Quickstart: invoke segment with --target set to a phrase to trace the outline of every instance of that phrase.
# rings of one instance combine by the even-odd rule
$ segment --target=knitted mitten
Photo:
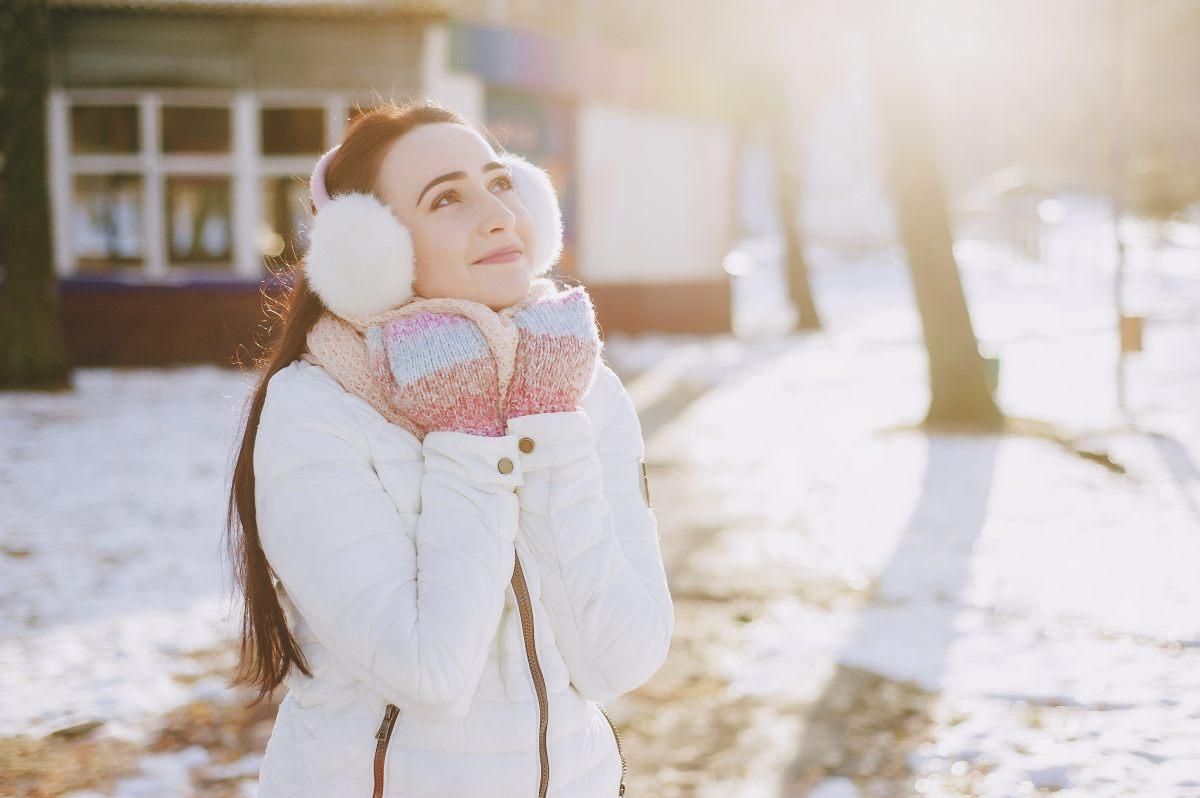
[[[372,372],[390,402],[425,431],[457,431],[476,435],[497,437],[505,434],[504,420],[501,416],[497,365],[484,336],[473,320],[455,314],[440,312],[422,312],[369,327],[365,336]]]
[[[602,346],[590,297],[582,285],[539,299],[516,312],[513,317],[519,335],[513,375],[506,398],[505,419],[540,413],[567,412],[579,409],[579,403],[594,381]]]

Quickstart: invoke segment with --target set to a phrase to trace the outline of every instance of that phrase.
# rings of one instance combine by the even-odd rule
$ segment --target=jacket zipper
[[[597,704],[611,728],[616,742],[618,752],[621,762],[621,776],[618,796],[624,796],[626,788],[625,782],[626,768],[626,760],[623,753],[620,736],[615,724],[602,705]]]
[[[514,569],[512,581],[523,628],[527,656],[539,702],[539,752],[541,771],[538,798],[545,798],[548,788],[549,766],[547,747],[548,698],[543,675],[537,657],[531,604],[519,557],[514,552]],[[398,708],[392,704],[388,704],[381,724],[376,734],[377,745],[374,762],[374,789],[372,798],[383,798],[386,752],[398,713]],[[621,778],[618,796],[625,796],[626,760],[623,753],[619,733],[615,725],[603,707],[597,704],[613,732],[621,762]]]
[[[376,734],[377,743],[374,761],[374,785],[373,798],[383,798],[386,752],[399,710],[395,705],[389,703],[386,708],[383,720],[379,729]]]
[[[549,769],[549,762],[547,750],[548,698],[543,676],[537,657],[533,623],[532,607],[519,558],[515,554],[514,572],[511,580],[516,598],[524,632],[525,646],[530,668],[539,702],[539,752],[541,768],[538,797],[545,798],[548,789]]]

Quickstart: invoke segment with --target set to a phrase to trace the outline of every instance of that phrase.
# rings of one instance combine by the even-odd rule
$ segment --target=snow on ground
[[[80,369],[72,393],[59,395],[11,394],[0,397],[0,544],[0,735],[40,734],[87,720],[105,720],[108,733],[132,740],[141,739],[146,721],[196,695],[220,694],[222,683],[210,679],[187,685],[172,677],[203,673],[203,666],[187,654],[224,645],[228,637],[222,595],[225,570],[220,537],[227,465],[238,405],[246,392],[243,377],[229,370],[205,367],[163,370]]]
[[[963,262],[972,318],[983,346],[1001,357],[999,397],[1007,413],[1056,423],[1125,467],[1120,474],[1041,437],[925,435],[908,429],[928,404],[923,351],[905,273],[893,256],[845,263],[814,249],[814,284],[827,329],[815,335],[772,337],[787,312],[773,296],[779,277],[768,268],[736,278],[744,337],[613,336],[606,349],[644,413],[650,457],[662,468],[686,462],[691,488],[709,504],[660,512],[698,513],[721,527],[705,545],[664,536],[674,589],[720,588],[709,576],[723,573],[731,590],[761,590],[761,613],[744,626],[744,644],[713,654],[731,693],[808,700],[819,699],[834,664],[851,665],[931,690],[931,739],[907,754],[921,794],[1011,796],[1058,788],[1060,796],[1200,796],[1200,534],[1200,275],[1195,251],[1168,251],[1169,268],[1150,273],[1134,259],[1133,295],[1150,316],[1144,352],[1130,356],[1125,372],[1128,413],[1117,408],[1111,289],[1102,270],[1042,274],[1030,268],[998,270],[991,258]],[[89,719],[105,720],[101,733],[140,741],[163,713],[196,698],[222,699],[227,689],[197,654],[226,646],[235,630],[221,536],[231,444],[248,384],[241,374],[203,367],[161,370],[82,369],[73,395],[0,394],[0,735],[41,734]],[[146,757],[142,776],[121,783],[120,796],[185,795],[186,771],[208,758],[202,747]],[[780,749],[745,779],[769,786],[782,778],[778,767],[803,746],[803,724],[791,726],[801,737],[766,735]],[[844,778],[825,781],[816,796],[854,796],[854,785]],[[805,590],[771,590],[782,571]],[[240,761],[250,796],[257,758]],[[869,596],[864,605],[838,599],[837,590]]]
[[[791,570],[810,569],[812,582],[839,580],[850,587],[874,578],[876,590],[863,610],[821,607],[796,596],[775,600],[750,626],[750,645],[733,650],[726,667],[733,690],[817,702],[828,685],[811,678],[832,660],[935,690],[933,740],[910,754],[920,794],[1010,796],[1045,790],[1076,796],[1200,796],[1200,542],[1200,260],[1195,252],[1173,251],[1178,267],[1159,275],[1134,270],[1131,293],[1149,314],[1145,351],[1130,356],[1125,371],[1127,413],[1117,406],[1112,286],[1080,272],[1024,281],[967,263],[964,280],[981,345],[1001,357],[1000,399],[1007,413],[1057,423],[1084,448],[1102,448],[1126,470],[1119,474],[1041,437],[931,436],[893,429],[920,420],[927,403],[919,329],[904,271],[875,260],[826,270],[817,258],[815,284],[827,331],[781,348],[776,342],[688,341],[674,371],[717,385],[651,443],[672,462],[700,463],[721,473],[705,496],[724,496],[704,513],[743,521],[730,542],[686,557],[708,586],[748,561],[760,568],[784,560]],[[631,368],[658,356],[659,341],[628,341]],[[803,545],[776,542],[772,527],[803,528]],[[772,541],[766,554],[746,540]]]

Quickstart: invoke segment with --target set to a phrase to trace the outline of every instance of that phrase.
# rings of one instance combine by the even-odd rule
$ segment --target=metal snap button
[[[499,460],[498,467],[499,472],[503,474],[508,474],[512,472],[513,468],[513,461],[506,457]]]
[[[535,443],[530,437],[523,437],[518,441],[518,446],[521,452],[527,454],[532,452],[535,447]]]

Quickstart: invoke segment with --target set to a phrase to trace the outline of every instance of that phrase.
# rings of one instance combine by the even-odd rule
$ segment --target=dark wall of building
[[[238,281],[199,282],[176,286],[79,279],[60,281],[61,316],[71,362],[79,366],[160,366],[174,364],[207,363],[229,366],[238,358],[247,365],[265,341],[268,316],[264,311],[264,295],[278,299],[283,288],[275,281],[255,284]],[[665,332],[718,333],[730,330],[732,309],[728,281],[691,283],[610,285],[589,286],[603,333],[661,331]],[[3,286],[0,282],[0,313],[4,304]]]
[[[350,89],[368,86],[386,98],[393,90],[398,95],[420,84],[422,25],[410,19],[294,19],[270,17],[213,17],[189,15],[156,15],[74,11],[55,14],[52,24],[52,83],[69,88],[180,87],[270,89]]]
[[[730,282],[726,279],[657,283],[598,284],[587,286],[596,308],[597,320],[604,332],[642,333],[651,331],[699,334],[728,333],[732,328],[732,296]]]
[[[59,283],[61,316],[69,357],[76,366],[159,366],[173,364],[205,363],[232,366],[237,355],[246,364],[257,354],[256,341],[264,343],[263,291],[277,298],[280,287],[233,281],[182,285],[125,284],[109,281],[65,280]],[[0,312],[4,303],[3,288],[0,284]]]

